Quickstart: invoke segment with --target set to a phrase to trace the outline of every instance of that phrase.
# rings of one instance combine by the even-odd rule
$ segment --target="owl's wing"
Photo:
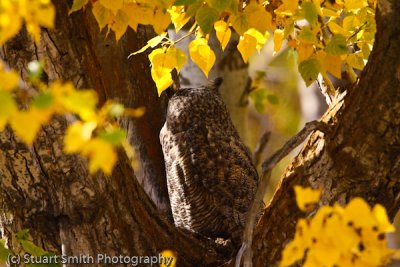
[[[239,239],[244,226],[245,216],[253,199],[258,178],[248,153],[245,147],[230,129],[211,128],[204,124],[198,124],[185,131],[172,134],[166,128],[161,135],[165,157],[169,192],[175,223],[179,226],[213,237],[219,237]]]
[[[172,134],[165,126],[160,134],[166,165],[167,181],[170,200],[174,221],[177,226],[185,228],[192,231],[201,233],[207,236],[215,236],[216,232],[221,232],[223,228],[223,219],[218,208],[218,204],[203,185],[202,178],[204,178],[205,170],[201,170],[203,160],[202,148],[202,143],[199,143],[199,137],[194,137],[194,133],[191,130]]]

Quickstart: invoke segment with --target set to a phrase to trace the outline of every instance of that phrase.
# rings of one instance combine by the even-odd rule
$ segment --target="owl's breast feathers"
[[[249,210],[257,188],[258,176],[248,150],[241,141],[232,123],[225,105],[217,91],[207,88],[187,89],[171,98],[168,109],[167,119],[160,133],[160,138],[165,158],[168,188],[174,220],[176,225],[212,238],[220,237],[232,240],[234,244],[239,245],[244,226],[246,215]]]

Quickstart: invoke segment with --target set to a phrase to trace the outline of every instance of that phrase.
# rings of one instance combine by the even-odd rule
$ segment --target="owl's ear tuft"
[[[222,77],[218,77],[213,80],[211,80],[208,82],[208,86],[215,90],[218,90],[223,81],[223,78]]]

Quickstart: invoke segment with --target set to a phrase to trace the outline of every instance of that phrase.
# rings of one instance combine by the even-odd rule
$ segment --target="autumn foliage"
[[[284,48],[291,49],[296,55],[299,72],[308,86],[321,75],[331,97],[337,94],[331,79],[342,78],[343,73],[353,81],[357,78],[356,70],[363,70],[374,44],[376,0],[346,0],[326,1],[318,0],[248,1],[230,0],[224,1],[210,0],[74,0],[69,14],[86,9],[92,11],[100,29],[105,31],[105,38],[122,38],[128,27],[137,30],[138,25],[151,25],[157,34],[140,51],[132,51],[131,57],[150,49],[148,58],[151,66],[151,74],[160,95],[173,84],[172,72],[181,70],[189,57],[197,64],[206,77],[215,63],[216,56],[209,44],[210,35],[214,31],[223,51],[235,34],[239,37],[237,48],[246,64],[268,42],[273,42],[275,54]],[[110,175],[117,160],[116,148],[121,146],[132,159],[133,152],[126,140],[126,132],[119,128],[116,118],[123,116],[139,117],[146,111],[139,109],[128,109],[113,101],[109,101],[99,108],[96,91],[78,89],[68,82],[58,81],[48,85],[39,80],[45,63],[37,61],[31,63],[29,69],[29,80],[21,81],[18,74],[3,64],[0,67],[0,132],[9,126],[19,138],[29,145],[33,143],[42,125],[47,123],[56,115],[72,115],[64,140],[64,152],[69,153],[78,153],[88,159],[90,172],[102,171]],[[338,205],[321,207],[312,218],[300,219],[295,237],[283,252],[282,266],[288,266],[300,260],[304,261],[304,266],[379,266],[388,262],[394,251],[387,249],[385,234],[394,230],[388,221],[385,209],[379,205],[370,208],[363,199],[356,198],[344,207]],[[41,27],[52,29],[54,25],[55,10],[50,0],[5,0],[0,2],[0,44],[4,44],[18,33],[24,25],[35,42],[39,44]],[[304,210],[319,200],[320,193],[307,189],[296,188],[299,207]],[[189,35],[195,36],[188,46],[189,55],[174,46]],[[168,34],[168,30],[185,31],[183,38],[174,41]]]

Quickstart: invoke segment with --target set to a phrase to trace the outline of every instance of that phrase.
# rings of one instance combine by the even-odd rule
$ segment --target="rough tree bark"
[[[66,16],[73,1],[53,1],[57,11],[56,30],[43,32],[41,45],[36,46],[24,31],[2,48],[2,58],[9,66],[18,70],[23,78],[27,77],[27,65],[29,61],[40,58],[46,62],[45,70],[50,82],[57,79],[73,81],[77,87],[97,89],[101,103],[108,99],[115,99],[130,107],[146,106],[146,115],[138,120],[127,119],[121,122],[127,129],[130,140],[136,149],[143,172],[137,179],[130,163],[124,154],[120,152],[120,159],[111,177],[105,177],[100,174],[89,176],[85,161],[78,156],[62,154],[62,137],[69,120],[59,116],[50,125],[45,126],[32,147],[27,147],[8,130],[0,133],[0,163],[1,183],[0,190],[1,228],[3,235],[12,240],[12,234],[24,228],[30,228],[34,243],[49,251],[71,255],[95,255],[102,252],[111,255],[156,255],[164,249],[172,249],[186,255],[179,258],[182,266],[203,265],[213,266],[227,258],[229,251],[224,248],[216,248],[213,241],[194,237],[175,228],[170,222],[170,209],[166,186],[164,164],[158,134],[163,122],[163,103],[159,100],[151,78],[146,55],[140,55],[131,60],[126,59],[130,53],[141,48],[154,33],[142,27],[137,34],[130,30],[117,44],[112,37],[106,38],[104,32],[100,33],[91,11],[79,12]],[[143,183],[153,201],[148,198],[138,180]]]
[[[106,253],[113,255],[154,255],[167,248],[178,252],[179,266],[219,266],[231,257],[229,249],[217,246],[211,241],[176,229],[151,201],[140,185],[127,158],[121,152],[119,162],[110,178],[99,174],[92,176],[88,175],[85,162],[79,156],[62,154],[62,134],[68,122],[65,118],[57,117],[54,122],[44,127],[33,147],[25,147],[9,130],[0,134],[0,200],[1,224],[5,237],[23,228],[30,228],[34,242],[48,250],[71,255]],[[293,235],[295,223],[300,216],[306,216],[297,210],[292,189],[295,184],[310,185],[323,188],[322,204],[338,201],[344,203],[355,195],[364,197],[372,204],[379,202],[386,206],[392,219],[399,208],[400,188],[398,181],[400,172],[400,54],[400,41],[398,37],[400,30],[400,3],[396,0],[381,0],[378,7],[377,18],[378,29],[377,40],[369,62],[358,84],[349,89],[347,96],[329,109],[322,119],[330,124],[332,131],[326,135],[315,134],[285,173],[283,181],[258,226],[253,246],[255,266],[275,266],[279,260],[281,249]],[[74,13],[71,17],[66,16],[71,1],[54,1],[58,12],[56,30],[43,32],[43,41],[40,46],[35,46],[24,32],[3,48],[2,57],[11,66],[18,69],[25,78],[27,62],[38,57],[44,58],[47,63],[46,71],[50,80],[58,79],[71,80],[79,87],[92,87],[98,91],[102,101],[111,98],[117,99],[130,106],[147,106],[147,115],[139,121],[130,120],[122,122],[128,129],[132,143],[136,147],[143,170],[143,180],[153,191],[147,190],[156,204],[168,214],[168,199],[166,193],[162,154],[158,144],[158,130],[162,123],[162,106],[157,97],[149,73],[147,60],[144,55],[135,58],[133,62],[126,60],[127,55],[141,47],[151,34],[143,28],[137,34],[129,31],[118,44],[100,33],[90,11]]]
[[[255,266],[274,266],[278,263],[282,249],[294,235],[296,222],[299,218],[307,215],[297,210],[293,189],[294,185],[318,187],[323,189],[321,204],[331,204],[337,202],[344,204],[354,197],[359,196],[365,198],[371,205],[379,203],[385,206],[391,219],[396,215],[400,205],[400,52],[400,19],[398,15],[400,11],[400,2],[393,0],[379,0],[376,18],[377,24],[376,41],[368,63],[361,76],[359,81],[349,89],[344,99],[331,106],[321,120],[331,125],[331,132],[326,134],[317,133],[311,136],[305,147],[286,170],[281,183],[259,224],[258,230],[254,238],[257,242],[253,245]]]

